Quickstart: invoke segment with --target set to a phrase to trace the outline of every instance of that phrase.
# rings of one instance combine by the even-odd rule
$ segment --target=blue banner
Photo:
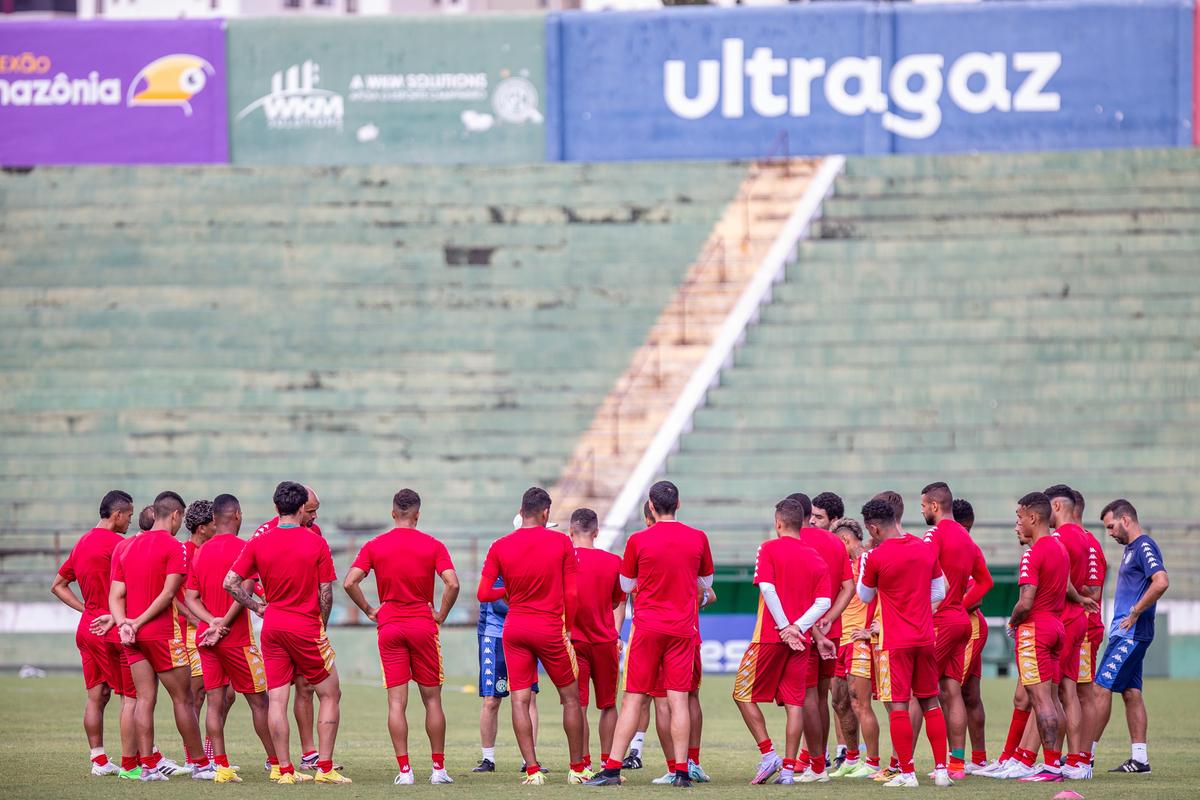
[[[731,614],[701,613],[699,617],[701,640],[701,659],[704,673],[731,673],[737,671],[741,659],[752,637],[756,621],[755,614]],[[627,618],[621,630],[621,640],[628,642],[631,624]]]
[[[782,153],[794,154],[991,151],[1188,145],[1191,140],[1192,0],[1148,0],[1138,3],[1097,0],[1086,2],[991,3],[961,6],[839,3],[771,8],[671,9],[662,12],[560,15],[547,22],[551,98],[558,100],[557,138],[547,143],[547,156],[569,160],[740,158]]]

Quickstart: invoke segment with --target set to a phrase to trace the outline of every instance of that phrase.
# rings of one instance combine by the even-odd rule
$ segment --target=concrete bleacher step
[[[901,240],[934,238],[938,239],[1036,235],[1061,231],[1066,223],[1074,235],[1096,232],[1105,234],[1200,233],[1200,211],[1196,210],[1155,210],[1030,213],[1026,214],[951,216],[928,215],[917,218],[838,217],[824,216],[816,227],[816,235],[823,239],[854,239],[871,238]]]
[[[1037,151],[995,154],[967,154],[890,157],[866,157],[847,160],[846,177],[887,177],[960,175],[988,179],[1018,174],[1029,174],[1037,178],[1050,173],[1065,172],[1083,176],[1121,174],[1126,171],[1171,170],[1183,169],[1200,170],[1200,164],[1184,149],[1177,148],[1139,149]]]
[[[1102,212],[1124,212],[1132,210],[1167,211],[1200,211],[1200,193],[1183,189],[1172,191],[1114,189],[1110,191],[1082,193],[1076,189],[1053,189],[1048,187],[1036,192],[1019,190],[1004,192],[981,186],[978,194],[926,196],[909,198],[888,195],[848,197],[831,197],[823,207],[825,218],[897,218],[914,219],[926,216],[945,218],[989,217],[998,215],[1021,216],[1056,213],[1073,215]]]

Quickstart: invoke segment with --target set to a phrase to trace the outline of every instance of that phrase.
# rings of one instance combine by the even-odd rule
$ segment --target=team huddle
[[[1133,746],[1131,758],[1113,772],[1149,772],[1140,667],[1154,632],[1154,605],[1169,585],[1161,553],[1125,499],[1110,502],[1099,515],[1109,535],[1124,546],[1111,625],[1106,631],[1099,611],[1107,564],[1099,543],[1082,525],[1083,496],[1062,484],[1021,497],[1016,507],[1020,594],[1006,627],[1015,644],[1018,680],[1008,736],[999,760],[987,760],[979,685],[987,625],[979,609],[994,580],[970,532],[974,512],[942,482],[921,492],[921,514],[931,528],[922,539],[902,530],[903,500],[885,491],[862,506],[860,525],[833,493],[789,495],[774,507],[775,537],[759,545],[753,579],[760,595],[755,627],[736,676],[733,698],[761,754],[752,784],[828,782],[831,778],[874,779],[889,787],[917,787],[913,742],[923,726],[931,746],[934,784],[946,787],[970,774],[1035,782],[1091,778],[1095,747],[1109,719],[1112,693],[1122,693]],[[241,539],[241,504],[230,494],[188,504],[175,492],[163,492],[139,516],[140,533],[126,538],[135,511],[131,495],[112,490],[100,502],[100,523],[78,541],[54,580],[53,593],[82,615],[76,635],[88,696],[84,717],[94,775],[155,782],[179,775],[226,784],[244,780],[225,752],[225,723],[238,693],[248,704],[270,782],[350,784],[333,757],[340,719],[339,675],[326,631],[337,577],[329,547],[315,522],[320,501],[310,488],[285,480],[272,497],[279,516]],[[679,491],[662,480],[648,490],[645,529],[629,535],[622,558],[595,548],[598,516],[588,508],[573,511],[567,536],[549,524],[551,497],[536,486],[523,494],[516,530],[491,544],[478,583],[482,759],[474,772],[493,772],[498,699],[508,695],[527,786],[547,782],[535,745],[539,667],[558,691],[569,758],[567,783],[619,787],[625,770],[640,769],[651,706],[668,770],[652,783],[684,787],[710,780],[699,760],[703,730],[699,610],[715,600],[713,559],[706,534],[677,520]],[[345,576],[342,588],[376,628],[399,785],[415,783],[408,745],[408,683],[417,683],[431,752],[430,784],[447,784],[440,628],[457,600],[461,585],[445,544],[419,530],[420,496],[404,488],[392,500],[393,529],[366,542]],[[155,746],[154,713],[160,683],[168,690],[185,762],[170,760]],[[121,764],[109,761],[103,746],[103,715],[112,692],[120,697]],[[782,753],[772,743],[760,703],[783,706],[786,725]],[[880,729],[872,700],[886,706],[891,740],[890,762],[881,762]],[[586,709],[591,700],[599,710],[599,762],[593,765]],[[302,758],[291,759],[288,709],[293,687]],[[628,608],[633,614],[622,666],[619,635]],[[360,583],[373,572],[379,602],[371,603]],[[831,720],[837,741],[836,756],[829,753]],[[175,539],[185,525],[192,538]]]

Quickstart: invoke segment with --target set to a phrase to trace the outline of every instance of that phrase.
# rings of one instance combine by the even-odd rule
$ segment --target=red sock
[[[322,773],[330,773],[333,769],[333,763],[331,759],[325,760],[318,760],[317,764],[318,770]]]
[[[853,762],[858,760],[860,756],[860,751],[856,749],[850,749],[848,748],[845,754],[845,760],[849,762]]]
[[[771,739],[768,738],[757,743],[760,753],[764,755],[770,752],[774,749]]]
[[[583,761],[578,762],[574,762],[570,764],[570,770],[575,773],[582,772],[585,766]]]
[[[896,770],[900,770],[900,762],[898,758],[894,752],[889,761],[889,769]]]
[[[977,765],[982,765],[987,763],[987,759],[986,750],[973,750],[971,756],[971,762]]]
[[[540,765],[536,764],[528,765],[526,767],[526,771],[527,775],[531,776],[536,774],[540,772]]]
[[[930,742],[935,765],[935,769],[945,769],[947,764],[947,730],[944,716],[940,707],[936,707],[924,713],[926,735]]]
[[[154,757],[150,756],[151,757],[141,757],[141,766],[145,769],[154,769],[156,764]]]
[[[157,767],[161,761],[163,757],[162,753],[157,751],[152,753],[150,757],[151,761],[151,767]]]
[[[226,754],[214,754],[214,760],[217,766],[224,768],[229,768],[230,765]]]
[[[432,753],[431,757],[432,759],[432,766],[434,770],[440,770],[444,769],[444,759],[445,761],[444,753]]]
[[[206,766],[210,763],[208,758],[202,755],[200,758],[191,763],[198,768],[202,768]]]
[[[952,754],[949,759],[949,770],[952,772],[963,772],[965,769],[965,763],[964,759],[955,757]]]
[[[676,770],[676,766],[675,762],[671,760],[666,760],[667,770],[668,773],[674,773]]]
[[[610,757],[605,760],[603,765],[605,770],[615,770],[619,771],[622,767],[622,762]]]
[[[891,737],[895,750],[901,772],[907,774],[914,772],[913,757],[913,743],[914,735],[912,726],[907,710],[893,710],[889,714]]]
[[[1077,766],[1079,763],[1079,755],[1074,753],[1068,753],[1066,760],[1066,766],[1073,767]]]
[[[796,767],[796,759],[791,759],[785,758],[782,762],[782,766],[783,770],[788,771],[794,772]]]
[[[121,764],[122,770],[127,771],[134,769],[138,766],[138,756],[131,756],[121,755]]]
[[[605,764],[609,759],[609,753],[602,753],[600,757],[600,763]],[[588,758],[588,762],[589,768],[591,765],[590,755]]]
[[[1077,754],[1077,764],[1082,766],[1083,765],[1091,765],[1091,753],[1086,751],[1082,751]]]
[[[280,765],[280,771],[281,775],[294,774],[295,772],[294,766],[290,763],[284,763]]]
[[[1020,746],[1020,742],[1026,728],[1031,711],[1026,710],[1014,709],[1007,738],[1004,747],[1001,760],[1014,757]]]
[[[1015,756],[1021,763],[1028,767],[1033,766],[1037,755],[1036,751],[1032,751],[1024,748],[1018,747],[1016,751]]]
[[[811,769],[815,774],[819,775],[824,773],[826,764],[825,756],[823,754],[812,757]]]
[[[1060,766],[1059,762],[1061,758],[1061,751],[1045,750],[1045,765],[1048,767],[1058,767]]]
[[[274,766],[278,766],[280,762],[277,756],[267,756],[267,761],[269,765]]]
[[[592,762],[590,754],[585,753],[582,758],[582,762],[585,768],[590,768]]]
[[[865,760],[868,767],[877,769],[880,765],[880,761],[879,757],[872,757],[868,756]]]
[[[700,762],[700,750],[699,746],[694,748],[688,748],[688,759],[698,765]]]
[[[98,766],[103,766],[107,764],[109,760],[106,754],[101,753],[91,758],[92,763],[96,764]]]
[[[811,756],[807,749],[802,749],[796,761],[797,770],[801,771],[807,769],[811,764]]]
[[[411,768],[408,754],[401,755],[397,755],[396,758],[400,773],[409,772]]]

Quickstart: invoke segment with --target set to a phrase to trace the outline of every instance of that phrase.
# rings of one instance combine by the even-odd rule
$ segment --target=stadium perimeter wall
[[[472,18],[0,23],[0,164],[15,166],[78,163],[268,163],[305,164],[733,159],[768,155],[870,154],[1182,146],[1200,143],[1196,122],[1200,93],[1196,56],[1200,25],[1194,0],[1053,0],[948,6],[847,3],[735,9],[701,8],[606,14],[575,13]]]

